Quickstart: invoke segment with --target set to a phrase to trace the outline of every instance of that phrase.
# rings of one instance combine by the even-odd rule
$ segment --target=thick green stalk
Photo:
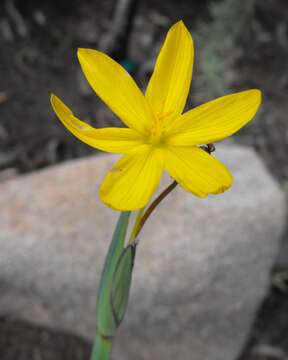
[[[131,283],[137,244],[136,239],[143,226],[148,218],[162,200],[177,186],[177,182],[174,181],[155,199],[145,211],[145,208],[139,210],[128,243],[125,248],[125,242],[130,214],[130,212],[121,212],[106,258],[101,278],[98,294],[97,305],[96,309],[97,331],[90,360],[110,360],[110,356],[112,349],[112,341],[115,334],[124,317],[127,308]]]
[[[118,327],[124,315],[128,300],[129,292],[131,281],[134,256],[134,248],[130,247],[125,250],[125,243],[126,235],[130,214],[130,212],[122,212],[117,223],[112,240],[109,247],[101,277],[97,300],[96,313],[97,331],[90,360],[109,360],[112,349],[112,341]]]
[[[101,336],[101,334],[97,333],[95,339],[91,356],[90,360],[109,360],[112,349],[112,339]]]

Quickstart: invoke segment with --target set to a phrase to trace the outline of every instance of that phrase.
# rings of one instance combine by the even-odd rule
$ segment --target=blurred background
[[[259,116],[235,137],[236,141],[255,148],[283,189],[288,191],[288,118],[288,4],[287,0],[165,0],[41,0],[0,0],[0,182],[16,177],[22,173],[26,173],[71,159],[95,153],[95,150],[75,140],[54,117],[49,104],[49,94],[53,91],[69,105],[80,118],[98,127],[117,125],[117,120],[89,88],[80,71],[75,51],[79,47],[97,48],[110,54],[113,58],[122,63],[142,87],[146,84],[154,65],[155,57],[170,25],[181,18],[191,31],[195,42],[195,63],[191,95],[188,102],[190,107],[233,91],[259,87],[264,92],[264,105]],[[271,277],[271,289],[258,314],[248,343],[241,360],[256,359],[284,359],[283,354],[288,352],[288,285],[285,281],[285,275],[279,282],[279,273],[284,274],[288,267],[288,241],[286,233],[283,242],[281,265],[276,264]],[[0,348],[1,360],[15,359],[6,346],[22,348],[23,360],[31,359],[30,350],[42,346],[39,359],[88,359],[90,345],[81,339],[41,329],[30,328],[27,324],[2,317],[0,321]],[[252,353],[259,344],[264,344],[257,353]],[[39,337],[43,338],[44,333],[47,341],[39,342]]]

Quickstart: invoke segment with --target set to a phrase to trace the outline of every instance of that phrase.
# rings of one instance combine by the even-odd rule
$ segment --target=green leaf
[[[110,300],[113,314],[117,327],[119,326],[125,314],[128,302],[129,297],[129,293],[131,284],[134,261],[136,249],[136,244],[131,244],[125,248],[121,255],[119,259],[114,273],[112,285],[111,294]]]
[[[97,330],[103,335],[109,337],[113,336],[117,328],[117,324],[113,313],[110,300],[113,277],[120,257],[123,252],[128,224],[129,222],[130,212],[122,212],[119,218],[105,261],[100,283],[97,300],[96,312]]]

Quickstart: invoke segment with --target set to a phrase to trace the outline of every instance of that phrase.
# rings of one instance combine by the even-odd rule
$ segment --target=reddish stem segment
[[[135,234],[135,238],[136,238],[146,222],[149,217],[154,210],[163,199],[179,184],[175,181],[173,181],[156,199],[152,202],[145,212],[141,219],[139,223],[139,226]]]

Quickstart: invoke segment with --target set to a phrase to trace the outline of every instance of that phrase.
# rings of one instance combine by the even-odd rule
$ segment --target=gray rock
[[[287,274],[288,270],[288,213],[286,213],[286,229],[284,230],[284,234],[281,243],[280,243],[278,255],[275,264],[275,268],[281,271],[285,271]],[[286,204],[288,200],[288,181],[284,186],[284,191],[286,195]]]
[[[288,230],[286,227],[286,231],[281,243],[277,258],[275,264],[275,266],[276,268],[284,270],[285,269],[288,273]]]
[[[235,359],[247,337],[255,312],[267,289],[270,268],[277,252],[278,243],[284,222],[284,196],[253,150],[233,145],[217,147],[217,156],[225,162],[234,174],[235,182],[234,187],[223,195],[211,197],[204,200],[198,199],[178,188],[164,201],[144,229],[138,250],[130,301],[127,316],[118,334],[114,350],[114,359],[147,359],[228,360]],[[96,291],[104,259],[118,214],[102,205],[97,197],[97,186],[106,171],[115,160],[115,156],[99,156],[71,162],[0,184],[0,204],[2,211],[0,222],[0,311],[37,323],[74,332],[92,340],[95,332],[95,307]]]

